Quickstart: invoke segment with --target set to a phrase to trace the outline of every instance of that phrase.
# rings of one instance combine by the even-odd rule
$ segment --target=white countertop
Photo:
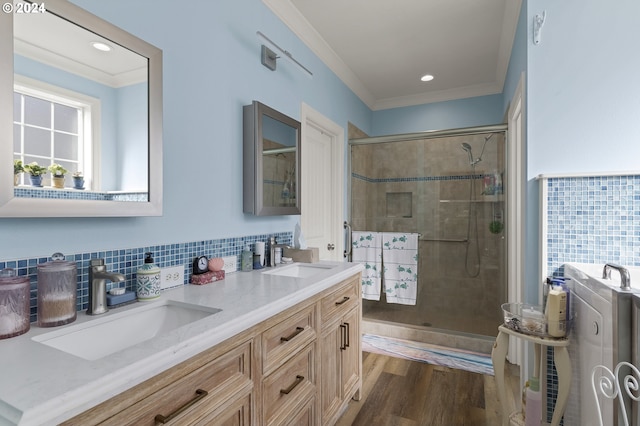
[[[186,285],[163,292],[159,302],[141,302],[114,309],[103,315],[93,317],[79,311],[77,321],[63,327],[41,328],[32,323],[30,332],[20,336],[0,341],[0,425],[55,425],[80,413],[144,381],[245,330],[280,312],[309,298],[362,270],[361,264],[333,262],[319,262],[334,266],[308,278],[295,278],[262,273],[275,268],[249,272],[229,273],[224,280],[200,286]],[[222,309],[222,311],[149,340],[94,361],[88,361],[34,341],[33,337],[84,322],[91,321],[151,303],[161,303],[162,300],[172,300]]]

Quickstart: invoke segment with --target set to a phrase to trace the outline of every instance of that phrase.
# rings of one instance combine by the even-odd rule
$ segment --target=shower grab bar
[[[468,239],[454,239],[434,238],[422,238],[418,239],[421,241],[438,242],[448,242],[461,243],[465,243],[469,241]]]

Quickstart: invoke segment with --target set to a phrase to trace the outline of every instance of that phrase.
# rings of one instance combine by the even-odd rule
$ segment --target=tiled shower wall
[[[88,271],[90,259],[103,258],[109,272],[118,272],[126,276],[126,289],[135,291],[136,270],[143,264],[144,257],[146,252],[152,252],[155,264],[161,268],[179,265],[184,265],[185,269],[184,284],[188,282],[192,272],[192,261],[198,255],[205,255],[211,258],[233,256],[237,257],[237,264],[240,265],[240,254],[246,245],[253,247],[253,243],[260,241],[268,242],[270,237],[275,236],[278,243],[291,245],[293,236],[291,232],[283,232],[268,235],[264,234],[211,240],[161,245],[118,249],[74,254],[64,253],[67,260],[75,261],[77,268],[77,310],[85,310],[88,306]],[[47,257],[6,260],[0,260],[0,269],[9,268],[16,270],[19,276],[29,276],[31,282],[30,307],[31,322],[36,321],[37,317],[37,265],[49,261]]]
[[[471,144],[476,159],[482,151],[485,135],[464,136],[351,146],[351,221],[353,230],[389,232],[412,232],[421,234],[418,287],[418,302],[416,307],[388,308],[390,317],[377,317],[383,312],[377,312],[375,319],[415,325],[425,325],[470,333],[495,336],[501,319],[500,304],[506,297],[504,286],[504,233],[492,234],[488,225],[494,220],[504,221],[504,201],[502,195],[482,195],[485,176],[493,176],[504,168],[497,158],[503,158],[503,135],[496,134],[486,145],[482,160],[472,170],[468,155],[461,147],[462,142]],[[468,226],[470,216],[472,220],[468,267],[470,275],[465,264],[466,258]],[[480,272],[477,278],[473,276],[478,267],[476,252],[478,247],[480,256]],[[474,185],[475,194],[470,204],[470,185]],[[475,233],[474,214],[477,214],[477,239]],[[388,309],[380,305],[375,310]]]
[[[612,262],[627,266],[640,266],[640,174],[619,176],[551,177],[544,177],[540,180],[541,190],[546,191],[546,196],[543,200],[543,215],[546,219],[546,268],[548,277],[563,275],[562,264],[569,262],[593,263],[598,264]],[[557,378],[552,360],[552,354],[548,352],[547,357],[547,405],[548,421],[550,421],[554,403],[557,395]],[[572,411],[580,408],[569,406],[565,415],[565,424],[572,424]]]

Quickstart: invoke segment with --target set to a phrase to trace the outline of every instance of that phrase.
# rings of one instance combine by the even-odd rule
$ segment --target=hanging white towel
[[[419,234],[411,233],[390,233],[384,232],[382,236],[383,280],[385,294],[387,302],[409,305],[416,305],[418,270],[418,240]]]
[[[362,273],[362,298],[370,300],[380,300],[381,286],[382,257],[381,234],[377,232],[361,231],[354,231],[352,234],[352,261],[363,264],[365,268]]]

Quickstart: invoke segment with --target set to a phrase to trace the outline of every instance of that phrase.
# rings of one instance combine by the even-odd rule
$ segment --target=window
[[[21,159],[25,165],[35,161],[41,166],[46,167],[53,163],[58,163],[68,170],[67,187],[72,186],[70,176],[76,172],[83,172],[86,189],[94,187],[93,170],[92,147],[95,142],[92,133],[92,117],[98,116],[99,102],[92,98],[50,85],[38,82],[36,87],[32,84],[18,84],[17,78],[14,90],[14,159]],[[47,173],[42,181],[44,186],[51,186],[51,174]],[[23,174],[22,179],[26,178]]]

